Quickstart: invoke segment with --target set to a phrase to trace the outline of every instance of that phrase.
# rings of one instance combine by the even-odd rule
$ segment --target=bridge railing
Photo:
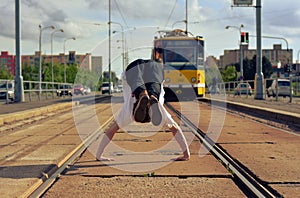
[[[59,98],[61,97],[57,94],[57,90],[65,85],[69,85],[73,86],[73,84],[67,83],[59,83],[45,82],[41,82],[41,90],[39,90],[39,81],[23,81],[24,93],[24,97],[25,101],[34,101],[45,100]],[[0,79],[0,100],[5,100],[7,104],[8,103],[9,103],[15,99],[15,95],[14,91],[15,87],[15,83],[14,80],[12,80]],[[63,97],[67,97],[64,94]]]
[[[57,90],[61,87],[65,85],[69,85],[73,86],[73,84],[66,83],[68,84],[60,83],[53,83],[52,85],[52,82],[41,82],[41,90],[39,90],[39,82],[37,81],[24,81],[23,83],[24,85],[24,89],[25,101],[30,101],[45,100],[58,98],[61,96],[57,95]],[[63,97],[65,97],[64,94]]]
[[[253,80],[246,80],[242,81],[234,81],[219,83],[217,83],[217,89],[214,90],[218,90],[217,94],[226,94],[227,96],[234,97],[246,97],[246,98],[255,96],[255,81]],[[290,76],[292,77],[284,78],[279,78],[281,79],[285,79],[289,81],[290,81],[290,90],[289,94],[282,97],[280,93],[279,95],[277,94],[281,92],[275,87],[276,88],[274,93],[268,93],[268,89],[271,85],[273,82],[278,80],[278,78],[272,78],[264,79],[264,98],[270,100],[282,100],[282,98],[289,98],[291,103],[294,99],[300,100],[300,76]],[[238,89],[238,84],[240,84],[241,83],[245,83],[250,85],[251,89],[247,87],[246,85],[244,89]],[[216,93],[212,93],[208,92],[210,94],[214,94]]]

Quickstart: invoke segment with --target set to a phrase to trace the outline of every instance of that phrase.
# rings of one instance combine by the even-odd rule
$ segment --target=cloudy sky
[[[39,31],[39,23],[44,27],[53,25],[58,29],[63,29],[65,33],[55,32],[53,38],[53,54],[63,53],[64,42],[67,51],[74,50],[78,53],[98,53],[105,54],[107,50],[108,26],[108,0],[21,0],[22,37],[21,48],[22,54],[27,55],[38,51]],[[185,24],[181,21],[185,19],[185,0],[111,0],[111,9],[112,31],[118,31],[112,37],[112,50],[115,56],[121,52],[122,42],[121,26],[116,23],[121,24],[125,33],[127,49],[137,53],[150,46],[156,31],[164,29],[179,28],[185,29]],[[225,25],[236,26],[244,25],[243,31],[248,31],[252,35],[256,35],[255,7],[231,7],[231,0],[188,0],[188,30],[195,35],[202,35],[206,41],[206,54],[218,57],[223,54],[224,49],[238,49],[239,34],[238,29],[233,28],[226,30]],[[289,48],[293,49],[295,62],[300,48],[300,1],[290,0],[262,0],[262,34],[266,36],[282,37],[287,39]],[[15,54],[14,28],[15,0],[0,0],[0,50]],[[42,51],[47,54],[51,54],[51,29],[45,29],[42,33]],[[272,49],[273,44],[282,44],[283,49],[287,47],[285,41],[278,39],[263,39],[263,48]],[[255,38],[251,37],[249,47],[253,49],[256,45]],[[77,40],[64,41],[74,36]]]

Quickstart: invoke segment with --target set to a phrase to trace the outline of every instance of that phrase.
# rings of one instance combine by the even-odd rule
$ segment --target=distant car
[[[68,96],[72,96],[73,94],[73,89],[71,85],[60,85],[56,92],[57,94],[57,96],[61,96],[65,95]]]
[[[91,89],[89,87],[85,86],[84,87],[84,92],[86,95],[91,93]]]
[[[288,96],[289,97],[291,92],[290,92],[291,90],[290,85],[290,81],[286,79],[278,79],[278,89],[277,87],[278,92],[278,96],[282,96],[284,97]],[[274,96],[272,97],[276,97],[276,87],[277,85],[276,80],[273,80],[272,84],[271,85],[267,90],[267,96],[269,97]],[[292,93],[293,95],[293,91],[292,89]]]
[[[123,92],[123,85],[118,85],[118,88],[119,92]]]
[[[102,95],[103,94],[109,93],[109,82],[103,82],[101,88]],[[110,88],[110,93],[112,93],[114,89],[112,82]]]
[[[77,84],[75,85],[74,86],[74,94],[77,95],[81,94],[82,95],[86,95],[86,90],[85,90],[83,85],[81,84]]]
[[[3,81],[2,83],[1,81],[0,88],[0,98],[2,99],[6,99],[6,98],[12,101],[16,98],[15,97],[14,91],[15,87],[14,81]]]
[[[237,88],[234,88],[234,95],[243,95],[241,94],[250,95],[250,97],[253,93],[253,91],[251,85],[248,83],[237,83],[239,84],[235,87]]]

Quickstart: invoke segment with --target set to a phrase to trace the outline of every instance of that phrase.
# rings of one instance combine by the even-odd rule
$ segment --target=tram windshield
[[[166,48],[164,51],[164,59],[163,59],[165,64],[171,64],[173,65],[177,63],[180,65],[182,65],[182,63],[194,65],[196,65],[196,52],[195,48],[188,48],[184,47],[186,48]]]

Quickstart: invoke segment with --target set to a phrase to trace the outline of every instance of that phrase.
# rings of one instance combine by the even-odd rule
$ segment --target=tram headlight
[[[170,78],[167,78],[165,79],[166,83],[170,83]]]
[[[191,80],[192,83],[195,83],[196,82],[196,78],[194,77],[192,77]]]

